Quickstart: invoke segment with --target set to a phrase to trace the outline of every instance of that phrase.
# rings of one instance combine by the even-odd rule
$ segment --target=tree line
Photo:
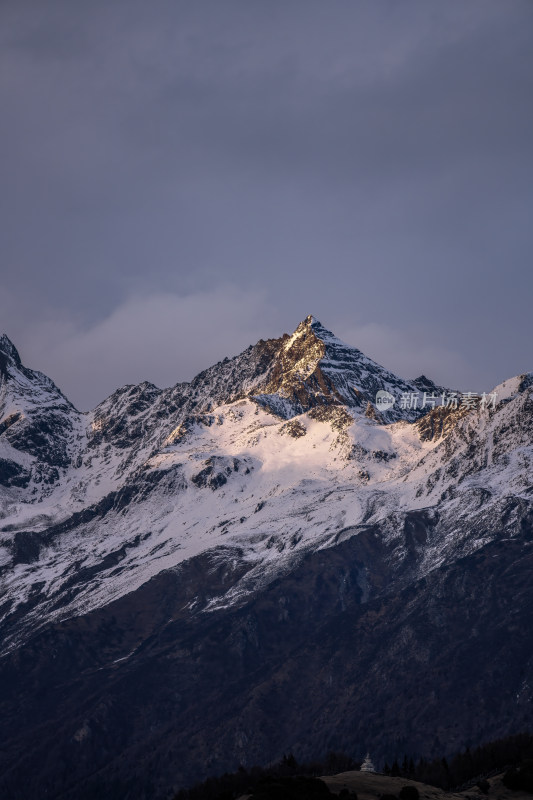
[[[507,768],[533,758],[533,736],[528,733],[522,733],[493,741],[479,746],[471,750],[469,747],[449,758],[444,757],[431,759],[421,758],[416,762],[406,754],[400,763],[396,758],[391,765],[384,763],[383,774],[407,778],[448,790],[457,789],[478,779],[482,780],[491,774],[503,771]]]
[[[533,736],[527,732],[492,741],[472,749],[468,748],[450,757],[427,759],[423,757],[416,759],[406,754],[400,761],[396,757],[390,765],[386,762],[381,772],[392,777],[399,777],[435,786],[446,791],[461,789],[476,784],[487,794],[489,786],[486,778],[496,773],[505,771],[504,783],[511,789],[525,789],[533,792]],[[267,767],[255,766],[247,768],[240,766],[237,771],[209,778],[187,789],[180,790],[173,800],[233,800],[242,795],[253,794],[257,797],[263,797],[267,786],[280,786],[289,778],[313,778],[359,769],[361,762],[343,753],[330,752],[322,759],[299,763],[293,753],[286,754],[279,762]],[[312,796],[311,785],[308,781],[305,785],[308,796]],[[352,791],[348,800],[357,800]],[[320,794],[320,788],[314,785],[314,790]],[[284,792],[288,796],[286,782]],[[406,796],[403,800],[415,800]]]

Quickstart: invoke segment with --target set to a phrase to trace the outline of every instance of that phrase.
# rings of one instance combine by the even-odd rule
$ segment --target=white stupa
[[[370,773],[376,772],[374,765],[370,757],[370,753],[367,753],[365,758],[361,766],[360,771]]]

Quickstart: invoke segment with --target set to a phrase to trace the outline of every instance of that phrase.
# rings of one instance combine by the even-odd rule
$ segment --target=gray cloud
[[[245,292],[233,287],[224,287],[208,292],[182,296],[171,293],[131,296],[105,318],[89,326],[82,326],[67,318],[32,321],[31,315],[17,331],[16,339],[24,362],[51,375],[80,410],[89,410],[119,386],[148,380],[162,387],[190,379],[198,372],[198,363],[208,365],[245,349],[250,342],[266,337],[259,321],[264,311],[264,298],[258,293]]]
[[[22,343],[33,366],[48,370],[81,405],[92,403],[120,381],[150,378],[166,385],[247,344],[259,335],[280,335],[311,311],[334,329],[363,336],[371,330],[387,367],[422,360],[421,370],[449,383],[489,387],[509,375],[532,368],[530,349],[532,159],[533,7],[525,0],[430,3],[423,1],[245,2],[127,2],[78,4],[4,1],[0,15],[0,96],[3,111],[0,267],[4,291],[0,327]],[[165,338],[171,329],[160,323],[150,330],[152,357],[142,364],[141,351],[128,371],[107,363],[111,352],[125,365],[133,298],[164,298],[171,304],[191,302],[196,314],[211,318],[215,296],[220,315],[216,332],[208,325],[185,347],[182,341],[170,352]],[[245,323],[228,297],[232,285],[251,301],[252,321]],[[73,369],[77,350],[92,353],[91,381]],[[70,341],[59,347],[58,330]],[[104,333],[116,341],[105,348]],[[414,359],[404,358],[407,344]]]

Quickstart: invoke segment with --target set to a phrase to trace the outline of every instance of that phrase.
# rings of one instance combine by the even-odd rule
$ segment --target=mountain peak
[[[312,315],[308,315],[299,323],[294,332],[290,338],[303,335],[316,328],[322,328],[321,323]]]
[[[7,335],[5,333],[0,336],[0,368],[7,366],[7,361],[11,360],[15,363],[17,367],[21,367],[21,362],[19,354],[16,348]]]
[[[336,344],[344,347],[348,346],[335,336],[329,329],[325,328],[319,320],[312,315],[308,315],[297,327],[292,335],[288,339],[285,345],[285,349],[290,348],[298,338],[308,338],[310,334],[313,341],[318,340],[325,344]]]
[[[375,403],[377,391],[393,392],[398,399],[401,394],[415,391],[415,386],[403,380],[382,367],[356,348],[340,340],[313,315],[308,315],[297,327],[292,335],[285,334],[279,342],[281,346],[273,355],[271,365],[266,373],[267,379],[266,383],[257,382],[253,387],[254,397],[277,413],[287,417],[299,414],[318,405],[346,405],[362,414],[369,403]],[[415,419],[420,413],[410,409],[404,409],[399,406],[382,414],[384,423],[400,419]]]

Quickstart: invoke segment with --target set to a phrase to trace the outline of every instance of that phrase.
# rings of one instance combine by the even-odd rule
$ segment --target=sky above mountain
[[[258,340],[290,332],[311,312],[340,337],[405,378],[425,372],[438,382],[474,391],[488,389],[509,376],[532,369],[531,342],[533,159],[533,5],[527,0],[451,0],[446,2],[375,0],[214,1],[181,4],[171,0],[72,3],[67,0],[4,0],[0,9],[0,99],[2,110],[2,233],[0,241],[0,328],[15,342],[25,363],[50,375],[80,408],[90,408],[120,384],[148,379],[162,386],[189,378],[208,365]]]

